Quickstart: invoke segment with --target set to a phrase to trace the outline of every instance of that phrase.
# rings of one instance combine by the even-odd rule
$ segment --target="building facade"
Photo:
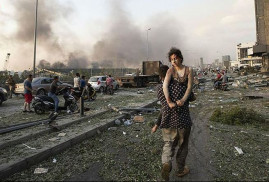
[[[244,67],[248,66],[252,67],[256,66],[261,67],[262,65],[262,57],[257,55],[253,54],[253,46],[255,46],[255,43],[253,42],[249,43],[241,43],[237,45],[237,62],[239,63],[239,67]]]

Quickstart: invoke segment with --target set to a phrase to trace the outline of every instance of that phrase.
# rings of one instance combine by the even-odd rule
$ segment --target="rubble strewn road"
[[[254,84],[243,81],[241,77],[236,77],[235,82],[239,81],[241,85],[233,87],[231,82],[229,86],[230,91],[226,91],[212,90],[212,82],[206,82],[196,91],[198,95],[196,101],[190,104],[192,119],[194,124],[192,130],[190,139],[189,152],[187,163],[191,170],[190,174],[182,178],[175,177],[175,167],[170,176],[171,181],[179,181],[240,180],[248,180],[269,181],[268,160],[269,142],[269,118],[268,114],[269,100],[267,96],[269,89],[268,87],[255,87]],[[160,129],[155,134],[151,134],[151,127],[158,115],[158,112],[151,112],[147,114],[142,112],[144,122],[130,122],[122,121],[116,125],[90,139],[44,161],[24,171],[11,176],[8,180],[22,181],[35,180],[50,181],[54,180],[65,181],[102,180],[135,180],[144,181],[148,180],[153,181],[160,180],[161,160],[161,155],[163,143]],[[137,89],[128,89],[120,91],[112,97],[107,95],[99,96],[95,102],[88,103],[88,107],[99,110],[103,109],[109,105],[120,108],[129,106],[135,108],[139,106],[139,103],[144,103],[146,99],[150,100],[156,98],[155,93],[147,93],[148,89],[144,89],[144,94],[137,94]],[[261,114],[265,119],[265,123],[258,123],[243,125],[229,125],[208,121],[215,109],[219,108],[223,110],[236,106],[241,107],[251,108]],[[86,128],[81,125],[77,127],[74,126],[65,130],[66,136],[71,132],[75,132],[80,128]],[[34,174],[35,168],[44,168],[49,170],[43,174]],[[263,98],[246,99],[245,95],[258,95]],[[10,148],[0,155],[6,156],[11,155],[13,150]],[[58,133],[45,136],[46,139],[56,138]],[[38,148],[39,146],[31,142],[26,143],[29,147]],[[32,150],[23,145],[24,149],[23,154]],[[238,153],[241,149],[243,154]]]

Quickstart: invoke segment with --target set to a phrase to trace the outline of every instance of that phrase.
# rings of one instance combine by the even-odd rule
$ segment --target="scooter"
[[[32,105],[32,106],[34,109],[35,113],[40,114],[42,114],[46,112],[47,111],[54,111],[55,106],[54,105],[54,101],[51,97],[44,95],[46,96],[39,96],[39,95],[34,97],[34,101]],[[78,108],[75,98],[70,93],[70,87],[63,87],[58,93],[57,91],[57,95],[62,94],[65,101],[64,105],[63,107],[59,106],[58,110],[70,110],[71,112],[75,112]]]
[[[218,82],[218,84],[213,86],[215,87],[214,88],[217,90],[227,91],[228,89],[228,84],[224,82]]]

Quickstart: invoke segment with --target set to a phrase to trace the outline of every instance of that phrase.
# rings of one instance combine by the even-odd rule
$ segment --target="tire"
[[[73,102],[68,106],[70,111],[72,112],[76,112],[74,111],[78,110],[78,107],[76,103],[77,102]]]
[[[115,90],[118,90],[119,89],[119,85],[116,85]]]
[[[41,102],[37,103],[34,105],[34,109],[35,113],[40,115],[45,113],[45,109],[43,108],[41,103],[39,103]]]
[[[101,86],[99,89],[99,90],[101,93],[104,92],[104,87]]]
[[[40,89],[39,91],[38,89],[37,95],[46,95],[46,91],[44,89]]]
[[[96,100],[97,97],[96,92],[91,98],[92,100]]]
[[[109,90],[109,94],[112,95],[114,94],[114,92],[113,88],[110,88]]]
[[[3,99],[1,95],[0,96],[0,105],[2,105]]]

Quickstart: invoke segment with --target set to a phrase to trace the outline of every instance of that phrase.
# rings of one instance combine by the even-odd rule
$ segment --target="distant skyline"
[[[236,44],[256,41],[256,33],[254,0],[157,0],[39,0],[39,36],[37,42],[37,64],[42,58],[52,63],[60,60],[66,64],[82,67],[90,67],[94,65],[113,67],[140,67],[139,63],[147,58],[147,45],[146,34],[149,27],[149,60],[160,60],[167,61],[166,54],[173,45],[180,48],[183,53],[185,64],[191,65],[198,62],[200,57],[204,57],[204,63],[210,63],[217,59],[221,59],[225,55],[230,55],[232,60],[236,60]],[[6,54],[11,52],[8,69],[19,71],[33,67],[33,40],[35,0],[1,0],[0,7],[0,70],[3,69]]]

